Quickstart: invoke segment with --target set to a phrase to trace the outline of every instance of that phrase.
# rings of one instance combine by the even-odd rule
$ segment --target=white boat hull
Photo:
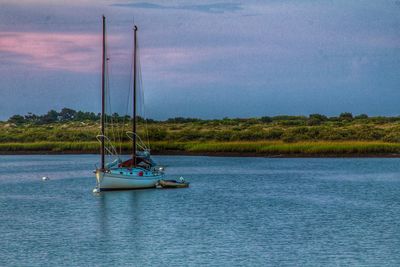
[[[96,172],[97,186],[100,190],[100,191],[111,190],[139,189],[154,188],[159,180],[163,178],[163,175],[139,176],[132,176],[120,174],[98,171]]]

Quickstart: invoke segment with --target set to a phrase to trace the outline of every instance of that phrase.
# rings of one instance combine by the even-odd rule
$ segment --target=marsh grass
[[[245,142],[203,143],[194,144],[187,150],[194,152],[227,152],[244,153],[267,154],[283,154],[287,155],[296,154],[314,155],[323,154],[361,154],[400,153],[400,144],[393,143],[377,142],[354,141],[338,142],[329,142],[325,141],[313,142],[307,142],[285,143],[280,141],[272,142],[264,142]]]
[[[220,142],[178,142],[158,141],[152,143],[151,147],[152,151],[157,153],[180,152],[185,152],[198,154],[207,153],[237,153],[261,155],[360,155],[396,154],[400,153],[400,144],[372,141],[354,141],[332,142],[328,141],[287,143],[280,141],[264,141]],[[43,142],[21,143],[0,143],[0,152],[7,153],[51,152],[56,153],[99,153],[99,146],[98,142],[90,142]],[[131,143],[126,142],[121,145],[122,152],[126,153],[130,151]]]
[[[395,154],[400,153],[400,119],[374,118],[348,121],[334,120],[327,120],[317,123],[301,117],[279,116],[273,119],[258,120],[254,119],[229,119],[206,121],[172,121],[150,123],[146,135],[143,126],[139,124],[139,135],[143,137],[149,137],[152,151],[156,153],[168,153],[177,152],[199,154],[226,153],[264,155],[292,155],[297,156],[306,155],[364,155]],[[39,125],[31,123],[17,124],[7,122],[0,122],[0,153],[99,153],[99,144],[95,138],[100,129],[98,122],[87,121],[83,122],[70,122],[54,123]],[[111,130],[113,134],[122,140],[122,144],[116,144],[117,150],[127,154],[131,151],[131,144],[125,133],[126,129],[131,129],[129,124],[118,124]],[[107,137],[111,134],[106,132]]]

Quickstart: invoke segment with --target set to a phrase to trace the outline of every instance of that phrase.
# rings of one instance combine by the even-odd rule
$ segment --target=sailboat
[[[102,32],[103,36],[102,41],[102,78],[101,93],[102,97],[101,124],[101,134],[96,137],[101,142],[101,166],[95,169],[96,181],[96,187],[93,192],[112,190],[138,189],[149,188],[154,188],[157,184],[164,176],[164,168],[157,166],[150,156],[150,151],[144,146],[139,143],[143,143],[137,133],[137,102],[137,33],[138,29],[136,25],[134,27],[133,70],[133,101],[132,132],[126,132],[133,134],[130,138],[132,141],[132,152],[131,156],[128,160],[122,161],[120,157],[112,146],[110,140],[106,135],[105,130],[105,119],[106,121],[105,107],[106,65],[108,60],[106,50],[106,20],[104,14],[102,20],[103,28]],[[106,163],[106,151],[118,156],[113,162]],[[106,141],[107,145],[111,147],[106,147]]]

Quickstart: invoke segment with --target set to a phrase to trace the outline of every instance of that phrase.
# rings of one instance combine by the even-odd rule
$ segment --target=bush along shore
[[[174,154],[252,156],[288,157],[333,156],[384,156],[397,157],[400,153],[400,117],[369,117],[365,114],[354,116],[350,113],[343,113],[336,117],[329,117],[319,114],[312,114],[308,116],[283,116],[237,119],[227,118],[216,120],[204,120],[192,118],[172,118],[164,121],[148,120],[138,117],[139,127],[139,135],[150,140],[151,149],[154,154]],[[43,115],[37,115],[30,113],[24,116],[16,115],[10,117],[8,121],[0,122],[0,154],[45,153],[99,153],[99,144],[96,140],[96,136],[99,132],[99,115],[65,108],[59,112],[53,110]],[[130,142],[125,132],[131,128],[130,117],[114,114],[107,117],[107,121],[113,121],[112,127],[106,127],[110,131],[105,134],[112,139],[117,150],[123,153],[129,153]]]

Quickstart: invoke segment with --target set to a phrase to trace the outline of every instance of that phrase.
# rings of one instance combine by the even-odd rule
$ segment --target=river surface
[[[400,266],[400,159],[287,159],[162,156],[156,157],[157,162],[167,165],[168,178],[185,177],[192,185],[186,189],[159,189],[107,192],[96,195],[91,192],[96,183],[92,171],[99,157],[95,155],[26,155],[22,156],[0,156],[0,266]],[[50,180],[42,181],[41,176],[48,176]]]

